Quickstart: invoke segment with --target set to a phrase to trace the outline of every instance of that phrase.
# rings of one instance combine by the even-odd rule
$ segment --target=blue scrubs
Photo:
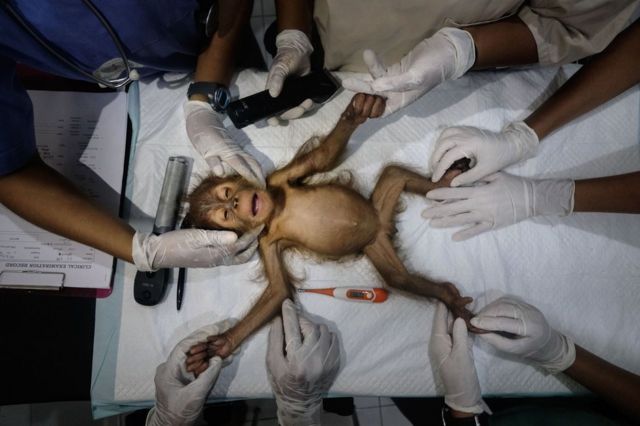
[[[199,38],[195,22],[196,0],[93,0],[94,5],[105,17],[119,38],[129,61],[142,64],[143,68],[136,68],[142,77],[165,71],[187,71],[195,69]],[[15,75],[17,62],[53,74],[73,79],[88,80],[83,76],[63,63],[45,49],[9,15],[4,8],[0,6],[0,175],[5,175],[23,167],[36,152],[32,108],[29,97]],[[121,57],[107,30],[81,0],[9,0],[10,4],[37,33],[68,58],[72,58],[82,69],[91,73],[109,60]]]

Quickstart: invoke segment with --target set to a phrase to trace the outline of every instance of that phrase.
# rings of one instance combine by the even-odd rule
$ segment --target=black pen
[[[182,267],[179,269],[177,282],[176,301],[176,305],[178,312],[181,308],[184,295],[184,289],[186,278],[186,268]],[[180,224],[180,229],[185,229],[191,227],[189,217],[185,214]]]
[[[184,268],[179,268],[178,278],[177,283],[177,294],[176,292],[177,297],[176,301],[177,305],[177,310],[180,310],[181,308],[184,292],[184,287],[186,275],[186,269]]]

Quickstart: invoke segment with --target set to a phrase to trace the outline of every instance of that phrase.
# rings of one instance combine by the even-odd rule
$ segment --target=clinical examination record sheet
[[[33,103],[36,141],[41,158],[50,166],[65,176],[93,200],[113,215],[118,215],[126,152],[127,108],[126,92],[97,93],[54,91],[28,91]],[[112,256],[87,246],[53,234],[29,223],[0,205],[0,284],[19,287],[23,286],[56,287],[62,282],[64,287],[88,288],[109,288],[113,263]]]

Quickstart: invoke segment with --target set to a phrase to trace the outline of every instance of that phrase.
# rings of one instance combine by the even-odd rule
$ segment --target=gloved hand
[[[493,132],[472,127],[451,127],[444,130],[436,142],[435,149],[431,159],[431,165],[433,170],[432,181],[437,182],[455,161],[465,157],[471,159],[472,168],[453,179],[451,186],[459,186],[472,183],[488,175],[501,170],[510,165],[532,157],[536,154],[539,140],[535,132],[523,122],[509,123],[501,132]]]
[[[187,133],[191,142],[200,155],[204,158],[215,175],[221,176],[227,174],[230,170],[225,170],[225,165],[239,174],[247,180],[261,188],[265,188],[265,179],[260,165],[251,155],[247,153],[229,137],[222,123],[223,119],[222,115],[214,111],[208,103],[200,101],[187,101],[184,106]]]
[[[465,322],[462,318],[457,318],[453,324],[453,331],[451,335],[448,331],[450,321],[448,308],[441,302],[437,302],[430,343],[430,351],[435,362],[435,368],[439,373],[445,389],[445,403],[454,410],[469,413],[481,413],[485,411],[491,412],[482,399],[480,386],[473,358],[472,342],[469,337]]]
[[[266,88],[272,97],[277,97],[281,92],[285,80],[288,76],[293,75],[301,76],[310,72],[310,56],[313,51],[312,45],[306,34],[302,31],[289,29],[281,31],[276,37],[276,41],[277,53],[270,68],[266,84]],[[312,99],[307,99],[298,106],[291,109],[283,113],[279,118],[285,121],[298,118],[314,106]],[[276,125],[280,122],[277,117],[272,117],[267,120],[270,125]]]
[[[471,319],[472,324],[481,329],[503,333],[510,333],[513,337],[493,333],[479,334],[480,337],[501,351],[527,359],[544,368],[551,373],[558,373],[570,367],[575,362],[575,345],[571,339],[550,327],[542,313],[537,308],[522,301],[507,297],[503,297],[482,308],[477,316]]]
[[[363,59],[369,69],[371,79],[363,80],[355,78],[348,78],[343,81],[343,88],[357,92],[381,95],[387,99],[384,117],[408,105],[438,85],[445,81],[459,78],[471,68],[475,62],[475,47],[473,39],[468,32],[455,28],[443,28],[432,36],[419,43],[397,63],[386,68],[373,51],[367,49],[363,53]]]
[[[239,238],[233,231],[211,231],[199,229],[189,229],[172,231],[159,235],[137,232],[134,235],[132,243],[132,253],[135,266],[141,271],[153,271],[163,268],[185,267],[190,268],[202,268],[223,265],[246,263],[256,250],[258,243],[256,239],[264,227],[260,227],[246,233]]]
[[[536,180],[523,178],[503,173],[494,173],[474,186],[453,188],[439,188],[429,191],[426,195],[427,199],[444,201],[446,202],[423,210],[422,215],[425,219],[432,219],[430,223],[435,227],[450,227],[472,225],[453,235],[453,241],[462,241],[491,229],[496,229],[511,225],[530,217],[544,215],[569,215],[573,210],[575,185],[573,180]]]
[[[205,401],[219,374],[223,361],[218,357],[210,358],[208,368],[195,379],[193,374],[186,372],[185,365],[186,353],[190,347],[199,342],[205,341],[208,335],[221,333],[227,330],[231,325],[227,320],[200,328],[178,343],[169,356],[166,362],[157,367],[154,380],[156,391],[156,403],[147,416],[146,426],[175,426],[192,425],[201,413]]]
[[[338,373],[340,360],[340,350],[336,335],[328,330],[325,324],[318,325],[297,312],[293,301],[286,299],[282,305],[282,318],[276,317],[271,326],[267,354],[267,373],[277,402],[279,423],[284,426],[303,426],[320,425],[320,415],[322,407],[322,394],[328,390]]]

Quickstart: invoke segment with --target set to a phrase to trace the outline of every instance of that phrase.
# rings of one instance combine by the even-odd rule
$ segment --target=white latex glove
[[[187,101],[184,106],[187,133],[191,142],[200,155],[204,158],[215,175],[221,176],[227,174],[231,170],[225,170],[225,165],[239,174],[247,180],[261,188],[265,188],[265,179],[260,165],[251,155],[246,152],[229,137],[223,123],[223,116],[212,109],[208,103],[200,101]]]
[[[509,123],[501,132],[494,132],[471,127],[451,127],[444,130],[436,142],[435,149],[431,159],[431,166],[433,170],[432,181],[437,183],[455,161],[464,158],[470,158],[473,165],[471,169],[459,175],[452,180],[451,186],[459,186],[472,183],[488,175],[501,170],[513,164],[535,156],[539,143],[536,133],[523,122]]]
[[[546,369],[549,373],[557,373],[566,369],[575,362],[575,345],[571,339],[550,327],[542,313],[537,308],[522,301],[507,297],[503,297],[485,306],[470,322],[476,327],[486,330],[498,332],[504,334],[487,333],[478,336],[501,351],[527,359]]]
[[[293,302],[287,298],[282,306],[282,318],[276,317],[271,326],[267,354],[267,371],[270,383],[274,393],[278,408],[278,418],[281,426],[303,426],[320,425],[320,416],[322,408],[322,394],[328,390],[337,375],[340,364],[340,350],[336,335],[328,330],[325,324],[316,324],[303,315],[298,313]]]
[[[445,403],[450,407],[455,410],[467,413],[481,413],[485,410],[491,412],[482,399],[480,386],[473,358],[472,345],[464,320],[458,317],[453,324],[453,331],[450,335],[448,330],[451,321],[448,309],[442,302],[438,302],[436,308],[429,348],[435,363],[434,367],[439,374],[445,389]]]
[[[427,199],[446,201],[423,210],[422,215],[425,219],[432,219],[430,223],[433,227],[454,227],[466,225],[471,226],[454,234],[453,241],[460,241],[470,238],[488,230],[502,228],[516,223],[530,217],[544,215],[569,215],[573,210],[575,185],[573,180],[536,180],[523,178],[503,173],[494,173],[472,187],[440,188],[429,191],[426,195]]]
[[[306,34],[302,31],[289,29],[281,31],[276,37],[276,41],[277,53],[270,68],[266,84],[266,88],[272,97],[277,97],[281,92],[285,80],[288,76],[295,75],[299,76],[306,75],[310,70],[310,56],[314,49]],[[291,109],[285,112],[279,117],[272,117],[267,120],[270,125],[278,125],[282,119],[286,121],[300,117],[314,106],[312,99],[307,99],[298,106]]]
[[[139,271],[153,271],[163,268],[185,267],[190,268],[202,268],[223,265],[246,263],[254,253],[258,245],[257,238],[262,230],[261,227],[246,233],[239,238],[233,231],[214,231],[198,229],[188,229],[172,231],[159,235],[137,232],[134,235],[132,243],[132,252],[134,263]]]
[[[186,354],[190,347],[200,342],[206,341],[207,336],[219,334],[227,330],[232,324],[227,321],[200,328],[178,343],[169,356],[166,362],[157,367],[154,380],[156,391],[156,403],[147,416],[146,426],[175,426],[192,425],[198,418],[208,395],[218,377],[223,361],[218,357],[210,358],[208,368],[195,379],[192,373],[187,372],[185,366]]]
[[[384,117],[408,105],[438,85],[445,81],[459,78],[471,68],[475,61],[475,46],[471,35],[466,31],[455,28],[443,28],[432,36],[420,42],[406,55],[399,62],[387,68],[372,50],[363,51],[363,59],[368,67],[372,78],[364,80],[355,78],[345,79],[342,84],[345,89],[383,96],[387,99]]]

